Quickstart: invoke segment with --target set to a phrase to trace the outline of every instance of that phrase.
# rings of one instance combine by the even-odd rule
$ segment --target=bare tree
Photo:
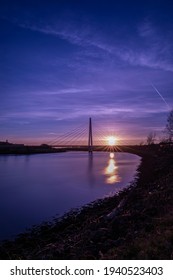
[[[166,126],[166,134],[168,135],[168,139],[171,143],[173,140],[173,110],[171,110],[168,116]]]
[[[150,132],[147,137],[147,141],[146,139],[147,145],[151,145],[154,144],[156,135],[155,132]]]

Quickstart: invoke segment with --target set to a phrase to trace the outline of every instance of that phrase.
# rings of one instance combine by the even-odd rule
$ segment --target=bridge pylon
[[[89,121],[89,131],[88,146],[88,151],[91,155],[93,151],[93,145],[92,130],[92,121],[90,116]]]

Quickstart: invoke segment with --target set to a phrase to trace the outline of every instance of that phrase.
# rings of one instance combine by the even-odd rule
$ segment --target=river
[[[26,229],[43,221],[47,221],[56,215],[61,216],[66,212],[73,208],[80,207],[97,199],[112,195],[126,187],[134,178],[138,166],[140,162],[140,157],[132,154],[122,153],[94,152],[92,156],[85,152],[67,152],[65,153],[26,155],[18,156],[10,155],[0,156],[0,220],[1,224],[0,239],[12,238]]]

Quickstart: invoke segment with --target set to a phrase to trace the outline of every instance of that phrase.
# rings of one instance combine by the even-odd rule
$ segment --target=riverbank
[[[82,208],[81,210],[72,212],[65,216],[64,219],[46,223],[32,229],[32,231],[21,235],[14,241],[3,242],[0,247],[0,258],[3,259],[173,259],[173,179],[173,158],[172,151],[151,150],[142,154],[138,151],[135,152],[143,157],[141,163],[138,169],[138,177],[130,187],[115,196],[101,200]]]
[[[0,155],[29,155],[36,154],[53,153],[66,152],[66,149],[64,148],[54,148],[48,145],[44,144],[37,146],[32,146],[21,144],[15,144],[7,142],[0,142]]]

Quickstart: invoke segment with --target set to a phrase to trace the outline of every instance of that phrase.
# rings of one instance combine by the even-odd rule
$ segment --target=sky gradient
[[[139,143],[145,140],[148,133],[155,131],[158,137],[162,137],[168,113],[173,107],[173,1],[159,1],[128,1],[94,0],[90,1],[66,0],[32,1],[0,0],[0,63],[1,67],[0,76],[0,141],[7,139],[12,142],[29,144],[48,143],[60,134],[66,133],[80,126],[87,127],[89,116],[93,121],[93,135],[96,126],[99,135],[107,135],[110,131],[119,137],[122,143]]]

